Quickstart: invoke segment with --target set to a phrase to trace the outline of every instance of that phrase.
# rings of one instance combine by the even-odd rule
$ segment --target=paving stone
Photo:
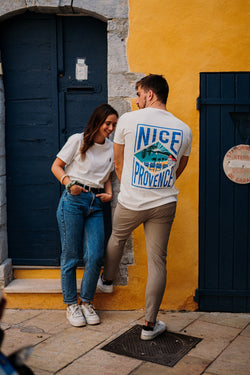
[[[179,332],[189,325],[191,323],[196,320],[200,317],[202,313],[200,312],[185,312],[181,313],[177,312],[176,313],[168,312],[160,312],[158,315],[158,319],[163,320],[166,325],[169,331],[175,332]]]
[[[154,364],[149,362],[145,362],[139,367],[133,371],[131,375],[150,375],[154,374],[161,375],[198,375],[202,374],[204,370],[209,364],[209,362],[205,360],[201,360],[200,358],[188,357],[187,356],[182,359],[173,367],[162,366],[157,364]]]
[[[208,371],[213,374],[224,375],[249,375],[250,363],[249,349],[250,347],[250,338],[242,336],[240,336],[235,339],[223,353],[209,366]]]
[[[27,321],[25,321],[22,325],[23,327],[34,326],[38,327],[48,334],[55,334],[60,332],[70,327],[70,323],[68,321],[66,317],[66,310],[44,310],[42,313],[37,316],[33,317]]]
[[[183,330],[183,333],[193,336],[202,338],[203,339],[188,355],[211,361],[215,359],[241,331],[238,329],[202,321],[199,320],[194,322],[189,326]]]
[[[220,339],[216,338],[218,339],[205,339],[200,342],[189,354],[188,352],[188,356],[191,356],[198,357],[205,360],[212,361],[227,347],[230,341],[231,340],[226,340]]]
[[[5,309],[2,319],[2,323],[6,323],[10,325],[14,325],[28,320],[35,316],[37,316],[41,314],[41,310],[28,310],[10,309]]]
[[[213,313],[203,313],[200,317],[199,319],[203,321],[224,325],[236,328],[243,328],[247,326],[250,322],[250,316],[249,314],[245,314],[227,313],[223,313],[215,312]]]
[[[114,375],[125,375],[130,374],[132,370],[139,366],[141,362],[135,359],[126,357],[117,355],[113,353],[109,353],[104,351],[100,349],[95,349],[75,361],[70,365],[56,374],[63,375],[71,375],[87,373],[89,374]]]
[[[9,324],[5,323],[0,323],[0,326],[2,330],[5,330],[11,327]]]
[[[54,372],[50,372],[39,369],[33,367],[32,369],[35,375],[49,375],[54,374]]]
[[[241,335],[244,336],[250,337],[250,324],[242,331]]]
[[[88,328],[95,330],[96,331],[106,332],[112,335],[121,330],[128,329],[132,327],[132,325],[144,316],[144,313],[139,311],[134,311],[130,312],[126,311],[96,311],[99,315],[101,320],[101,324],[99,325],[93,326]]]
[[[57,334],[36,346],[30,358],[27,363],[28,365],[33,366],[46,371],[57,371],[86,353],[97,345],[105,340],[106,334],[90,330],[88,327],[72,327],[72,326]]]
[[[5,331],[5,334],[3,342],[1,349],[5,355],[8,355],[13,352],[23,347],[29,346],[33,346],[44,340],[50,337],[40,330],[35,329],[33,326],[33,330],[26,331],[22,331],[19,327],[13,327]]]
[[[239,334],[241,330],[237,328],[206,322],[200,320],[196,320],[186,328],[182,331],[185,333],[189,335],[196,336],[207,339],[220,339],[231,340]]]
[[[100,316],[103,318],[103,322],[105,320],[124,322],[131,322],[135,321],[144,317],[144,310],[136,310],[134,311],[99,311]]]

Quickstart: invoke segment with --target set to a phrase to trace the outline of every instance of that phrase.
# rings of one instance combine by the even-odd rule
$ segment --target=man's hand
[[[103,203],[109,202],[112,201],[113,197],[113,195],[109,193],[100,193],[102,194],[97,194],[96,197],[100,198]]]

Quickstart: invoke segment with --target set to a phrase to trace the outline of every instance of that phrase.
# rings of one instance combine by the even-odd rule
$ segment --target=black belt
[[[84,188],[86,190],[90,192],[93,192],[95,194],[100,194],[104,192],[104,189],[102,188],[96,188],[88,186],[84,184],[82,184],[78,182],[75,183],[75,184],[80,186]]]

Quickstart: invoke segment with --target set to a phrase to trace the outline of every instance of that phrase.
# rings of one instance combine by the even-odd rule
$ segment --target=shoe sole
[[[69,321],[72,326],[77,327],[81,327],[86,326],[86,321],[84,317],[84,321],[82,323],[76,324],[71,322],[68,316],[67,317],[68,322]]]
[[[146,341],[152,340],[156,337],[160,335],[166,331],[166,328],[162,330],[163,331],[158,332],[151,336],[143,336],[145,335],[141,334],[141,340]]]
[[[86,320],[87,324],[90,325],[97,325],[101,323],[100,319],[98,322],[88,322],[87,318]]]
[[[104,290],[101,286],[97,285],[96,291],[99,292],[109,294],[113,293],[113,288],[109,290],[105,289]]]
[[[84,323],[77,324],[73,323],[68,319],[68,320],[72,326],[77,327],[81,327],[86,326],[86,325],[85,321]]]

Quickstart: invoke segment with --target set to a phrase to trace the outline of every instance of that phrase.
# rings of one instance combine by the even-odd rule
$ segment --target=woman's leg
[[[103,264],[104,256],[104,230],[103,209],[103,205],[99,198],[95,197],[91,204],[88,216],[86,217],[84,229],[84,252],[83,256],[85,269],[81,284],[80,299],[84,302],[92,302],[93,300],[100,271]]]
[[[63,302],[67,304],[73,304],[77,303],[76,267],[78,260],[78,255],[82,245],[83,236],[84,218],[81,208],[80,202],[78,198],[65,191],[62,196],[57,211],[57,217],[61,239],[62,250],[61,257],[61,282],[63,298]]]

